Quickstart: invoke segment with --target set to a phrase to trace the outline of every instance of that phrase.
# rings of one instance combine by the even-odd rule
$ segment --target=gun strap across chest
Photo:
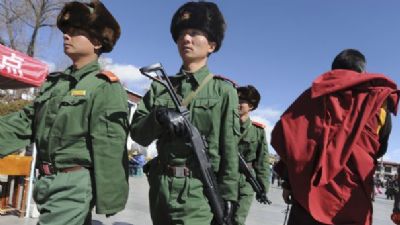
[[[203,89],[208,82],[213,78],[213,75],[211,73],[207,75],[196,89],[188,94],[183,100],[181,104],[186,107],[188,106],[193,99],[198,93],[199,91]]]
[[[241,140],[246,136],[250,129],[251,124],[252,125],[250,121],[249,125],[246,126],[245,129],[241,134],[239,140]]]

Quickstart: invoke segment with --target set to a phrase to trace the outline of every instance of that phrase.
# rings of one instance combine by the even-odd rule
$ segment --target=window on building
[[[390,173],[392,172],[392,167],[385,167],[385,172]]]

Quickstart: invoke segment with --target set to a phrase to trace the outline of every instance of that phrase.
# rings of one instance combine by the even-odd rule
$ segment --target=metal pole
[[[25,218],[29,218],[30,216],[30,207],[32,195],[33,187],[32,189],[33,183],[33,179],[35,178],[35,174],[36,156],[37,151],[36,147],[36,144],[34,143],[33,142],[32,159],[31,168],[29,180],[28,192],[26,208],[26,213]]]

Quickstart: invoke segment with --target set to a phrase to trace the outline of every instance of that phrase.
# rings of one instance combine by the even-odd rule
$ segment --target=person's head
[[[239,101],[239,113],[242,117],[242,115],[246,115],[251,111],[255,110],[258,106],[261,97],[258,91],[255,87],[251,85],[246,85],[248,86],[242,86],[237,88],[237,90]]]
[[[184,62],[194,60],[201,57],[208,57],[208,55],[219,50],[222,44],[226,27],[225,21],[216,3],[200,1],[202,2],[188,2],[181,6],[175,13],[172,19],[170,27],[170,31],[173,39],[177,44],[179,52]]]
[[[66,4],[58,16],[57,21],[57,26],[64,35],[64,51],[72,60],[90,54],[100,55],[102,53],[111,51],[119,38],[121,33],[119,24],[116,20],[106,8],[99,0],[92,0],[90,3],[72,2]]]
[[[361,73],[365,72],[366,60],[364,55],[359,51],[355,49],[345,49],[336,56],[332,64],[332,70],[338,69],[342,69],[355,71]]]

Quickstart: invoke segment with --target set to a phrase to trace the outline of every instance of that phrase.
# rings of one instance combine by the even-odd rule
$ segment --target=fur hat
[[[118,23],[116,20],[106,8],[99,0],[93,0],[89,3],[83,3],[74,1],[66,4],[58,16],[57,21],[57,26],[63,33],[68,27],[73,27],[82,29],[86,31],[95,38],[102,44],[101,52],[110,52],[113,48],[117,41],[120,36],[121,31]]]
[[[217,52],[221,46],[226,28],[226,24],[224,19],[218,7],[215,3],[202,1],[200,2],[188,2],[181,6],[175,13],[172,19],[170,29],[173,39],[176,43],[179,36],[180,32],[185,29],[191,28],[194,29],[198,29],[206,33],[208,40],[217,44],[214,52]]]
[[[261,98],[259,93],[255,87],[251,85],[246,86],[238,87],[237,90],[239,99],[245,100],[249,102],[253,107],[253,109],[251,110],[255,110],[258,106],[260,99]]]

